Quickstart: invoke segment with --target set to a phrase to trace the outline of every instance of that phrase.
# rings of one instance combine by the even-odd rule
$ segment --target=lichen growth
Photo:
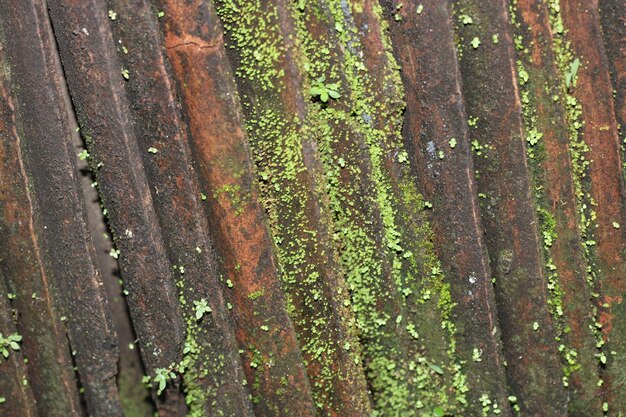
[[[557,340],[565,339],[559,349],[563,362],[563,374],[562,379],[564,386],[568,387],[568,380],[571,374],[581,367],[576,360],[577,352],[568,345],[565,329],[567,325],[564,316],[564,294],[559,281],[559,274],[551,256],[551,248],[558,237],[556,233],[556,222],[546,194],[547,185],[544,165],[546,156],[545,142],[542,140],[543,134],[536,115],[537,99],[530,87],[537,81],[532,79],[524,63],[532,59],[529,50],[525,47],[522,25],[517,20],[517,0],[512,0],[510,10],[511,19],[515,34],[514,39],[517,54],[520,58],[516,61],[524,126],[526,150],[531,171],[531,186],[534,191],[535,203],[543,247],[543,254],[545,261],[544,269],[547,281],[548,297],[548,306],[552,317]]]
[[[348,405],[337,403],[335,383],[352,383],[357,378],[361,361],[358,344],[349,330],[352,318],[344,306],[349,303],[347,290],[339,279],[341,275],[321,234],[325,234],[327,212],[322,201],[316,198],[323,193],[316,183],[316,172],[305,162],[303,146],[314,134],[311,125],[302,120],[302,114],[286,108],[281,94],[285,88],[283,61],[287,53],[297,56],[298,51],[288,47],[280,26],[277,8],[273,4],[263,5],[257,1],[252,2],[230,0],[218,2],[217,8],[228,39],[227,47],[233,48],[237,58],[236,72],[246,117],[245,125],[255,163],[260,191],[269,220],[271,233],[275,244],[281,280],[285,293],[287,309],[294,324],[309,373],[315,404],[321,409],[331,411]],[[346,343],[354,347],[350,351],[351,363],[338,365],[337,361],[343,354]],[[273,46],[269,53],[254,55],[261,43]],[[301,94],[308,98],[310,93],[303,84]],[[338,374],[337,369],[346,369],[347,375]],[[367,404],[366,397],[353,400]]]
[[[279,40],[276,6],[227,0],[218,3],[218,11],[237,60],[237,74],[246,115],[246,127],[256,165],[261,192],[276,245],[289,312],[295,324],[305,358],[317,361],[319,373],[312,379],[315,402],[326,410],[333,409],[332,380],[339,378],[329,360],[341,349],[357,364],[364,362],[375,404],[373,415],[419,415],[436,411],[456,413],[465,402],[466,382],[455,357],[454,326],[450,320],[452,304],[449,287],[434,254],[430,230],[422,211],[424,203],[411,179],[407,157],[400,161],[403,149],[401,135],[403,103],[402,87],[378,4],[373,7],[374,17],[381,25],[387,63],[384,79],[375,78],[367,67],[354,14],[364,12],[364,3],[329,0],[311,1],[302,0],[290,5],[295,31],[292,50]],[[281,106],[284,77],[281,59],[287,52],[307,78],[299,93],[305,103],[304,113],[292,114]],[[319,265],[320,250],[331,250],[340,262],[333,270],[348,284],[334,292],[338,305],[328,305],[328,277]],[[351,337],[338,343],[337,335],[322,337],[319,332],[333,332],[329,319],[343,308],[341,315],[350,336],[356,332],[361,344]],[[324,209],[324,223],[334,244],[329,248],[326,239],[305,209],[312,204]],[[314,143],[323,169],[319,174],[303,156],[303,143]],[[277,48],[271,53],[252,59],[261,37]],[[321,94],[311,94],[311,87],[322,84],[335,92],[333,100],[322,100]],[[306,189],[311,177],[320,182],[315,196]],[[389,94],[380,95],[381,83]]]
[[[596,205],[591,195],[588,174],[590,161],[585,157],[590,148],[583,139],[580,130],[583,126],[582,113],[582,106],[571,93],[571,89],[575,84],[575,74],[572,74],[572,64],[577,59],[573,54],[569,41],[567,41],[561,13],[559,0],[548,0],[549,19],[553,35],[553,48],[557,65],[561,78],[561,94],[553,96],[555,100],[564,100],[563,105],[566,110],[569,138],[569,146],[573,175],[572,175],[579,216],[578,226],[587,267],[587,280],[592,298],[591,302],[593,326],[592,330],[596,339],[597,357],[600,366],[604,365],[601,358],[605,357],[603,350],[604,341],[600,331],[602,327],[598,320],[597,300],[599,296],[596,292],[597,285],[594,244],[595,238],[594,234],[596,214],[593,208]],[[569,75],[570,85],[566,85],[566,79]]]

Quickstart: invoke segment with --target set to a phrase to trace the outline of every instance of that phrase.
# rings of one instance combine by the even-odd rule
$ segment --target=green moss
[[[245,208],[245,204],[249,203],[250,197],[247,195],[243,194],[240,185],[236,184],[225,184],[217,189],[213,192],[213,196],[215,199],[219,199],[223,197],[228,199],[235,211],[235,215],[238,216],[242,214]]]
[[[575,83],[575,76],[572,72],[572,65],[576,60],[566,36],[561,14],[559,0],[548,0],[548,6],[550,13],[549,19],[553,34],[553,47],[557,64],[561,77],[561,94],[553,96],[555,100],[564,100],[563,104],[566,111],[568,126],[570,155],[572,163],[573,179],[578,211],[580,217],[578,223],[579,231],[583,245],[587,268],[587,280],[592,296],[596,298],[595,289],[597,285],[596,272],[594,267],[596,255],[590,243],[594,242],[594,234],[596,214],[592,207],[596,205],[591,195],[588,174],[590,161],[586,158],[589,148],[583,139],[580,130],[583,126],[582,113],[582,106],[570,92]],[[600,331],[601,325],[598,321],[598,313],[596,303],[592,302],[592,316],[595,325],[592,329],[596,337],[597,357],[600,358],[604,356],[602,349],[604,342]],[[565,83],[568,76],[571,83]]]
[[[424,202],[412,181],[408,165],[399,159],[404,154],[401,135],[403,106],[402,87],[378,4],[374,11],[382,26],[388,66],[384,80],[374,80],[363,60],[359,35],[353,20],[353,13],[361,13],[364,7],[358,2],[302,0],[291,5],[297,29],[296,48],[291,52],[309,80],[300,93],[307,101],[304,121],[288,114],[279,105],[283,86],[279,57],[288,50],[280,41],[275,8],[255,2],[223,1],[218,4],[219,13],[239,61],[237,72],[244,92],[249,88],[263,90],[252,99],[242,95],[247,115],[246,126],[258,172],[260,186],[277,250],[290,315],[299,330],[299,339],[305,357],[318,362],[320,376],[312,381],[316,404],[332,409],[332,380],[342,377],[333,373],[330,359],[338,348],[348,352],[356,364],[362,362],[359,344],[349,339],[336,347],[335,337],[324,337],[335,306],[328,305],[320,269],[312,262],[320,246],[317,227],[311,223],[306,210],[311,198],[304,178],[316,174],[308,171],[302,155],[302,141],[314,139],[323,167],[319,200],[323,208],[328,201],[328,224],[342,268],[338,270],[347,282],[348,289],[339,288],[336,293],[341,306],[351,309],[355,317],[349,332],[358,332],[375,401],[375,415],[420,415],[438,409],[454,414],[465,401],[466,382],[455,357],[454,327],[450,320],[452,304],[449,287],[434,254],[431,232],[422,211]],[[341,95],[326,103],[310,95],[310,85],[317,86],[320,79],[327,80]],[[253,57],[261,41],[274,45],[274,51],[263,57]],[[375,82],[382,82],[397,94],[382,97]],[[313,27],[334,29],[319,36]]]
[[[516,0],[512,0],[511,5],[510,15],[516,34],[514,38],[518,55],[522,58],[517,60],[517,67],[522,107],[522,114],[524,123],[526,150],[531,170],[531,181],[543,245],[543,253],[545,261],[544,267],[547,280],[548,298],[549,309],[553,320],[557,340],[563,336],[566,325],[563,315],[564,311],[563,298],[564,294],[560,286],[558,272],[551,258],[551,248],[554,242],[558,238],[556,234],[556,222],[547,198],[545,189],[548,185],[545,179],[544,164],[546,156],[545,144],[543,140],[543,134],[540,130],[536,115],[537,99],[532,92],[531,88],[537,80],[532,80],[524,65],[524,61],[531,60],[530,53],[525,46],[523,37],[519,32],[523,29],[517,19]],[[574,350],[563,345],[561,352],[563,359],[564,367],[563,384],[567,386],[569,377],[574,370],[580,367],[575,361],[576,354],[568,355]]]
[[[299,38],[303,47],[309,79],[312,83],[320,76],[335,80],[342,86],[342,98],[328,107],[320,103],[316,111],[319,150],[322,157],[327,191],[335,218],[335,236],[351,294],[351,304],[356,316],[358,330],[363,346],[368,376],[372,387],[377,415],[400,415],[413,412],[416,398],[426,409],[442,406],[448,411],[456,409],[454,404],[449,404],[447,382],[455,387],[459,401],[464,402],[465,383],[457,365],[449,360],[454,357],[454,327],[448,318],[452,303],[430,243],[429,229],[421,211],[406,212],[409,207],[423,207],[423,201],[411,182],[407,165],[397,164],[400,174],[391,174],[386,155],[403,152],[401,133],[403,104],[400,78],[386,36],[383,32],[389,70],[383,83],[395,90],[396,96],[389,94],[381,97],[362,57],[362,48],[352,15],[360,10],[355,1],[351,10],[339,1],[312,1],[296,11]],[[399,317],[416,320],[415,316],[405,313],[414,302],[434,304],[440,310],[433,318],[442,324],[437,331],[431,332],[432,323],[418,320],[399,331],[392,324]],[[433,361],[422,347],[423,343],[435,343],[440,347],[449,336],[448,354],[437,358],[450,374],[445,379],[432,370]],[[314,37],[310,27],[342,27],[335,33]],[[416,328],[425,334],[418,342]],[[380,20],[380,9],[375,7],[374,11]],[[402,358],[409,358],[408,368]],[[381,21],[384,32],[386,22]],[[403,232],[406,227],[413,230]]]
[[[524,61],[532,60],[530,52],[525,45],[523,35],[518,33],[515,37],[516,50],[521,58],[517,62],[518,76],[520,87],[524,127],[526,138],[526,148],[532,175],[532,186],[543,245],[543,251],[545,262],[545,273],[547,278],[548,304],[555,328],[557,342],[562,342],[559,347],[563,365],[563,385],[567,387],[572,374],[582,368],[577,359],[579,353],[569,345],[567,334],[569,328],[564,316],[564,293],[559,282],[559,274],[551,256],[551,248],[558,237],[556,233],[556,220],[546,194],[547,186],[544,165],[546,154],[545,144],[543,140],[543,133],[539,131],[539,124],[537,120],[536,109],[539,101],[530,88],[538,81],[532,80],[524,65]],[[512,0],[510,14],[514,28],[518,32],[522,31],[521,24],[517,22],[517,0]],[[580,189],[581,168],[574,166],[576,179],[578,196]],[[572,131],[570,127],[570,140],[578,140],[578,133],[576,128],[576,136],[572,138]],[[553,97],[559,100],[560,92],[555,91]],[[572,115],[570,110],[567,117],[577,117],[579,115]],[[568,93],[567,100],[571,97]],[[576,153],[577,157],[581,155]]]
[[[342,305],[347,301],[347,291],[340,283],[329,282],[337,271],[332,270],[332,256],[326,253],[326,246],[319,241],[320,225],[310,207],[321,207],[322,222],[327,218],[321,201],[314,201],[316,191],[314,172],[309,171],[303,157],[303,143],[314,135],[313,125],[302,121],[299,114],[292,114],[287,111],[280,93],[284,90],[284,71],[280,69],[285,53],[298,54],[297,49],[288,49],[282,35],[276,8],[270,4],[261,5],[258,1],[229,0],[217,3],[220,17],[237,57],[236,73],[240,78],[240,88],[244,91],[249,90],[254,99],[242,93],[242,100],[246,113],[246,127],[257,171],[260,189],[275,244],[288,312],[294,323],[309,372],[315,402],[320,409],[336,410],[334,381],[354,380],[355,375],[336,375],[334,369],[357,369],[361,361],[358,347],[351,351],[354,364],[338,367],[334,360],[338,352],[346,342],[357,345],[350,333],[344,333],[349,326],[350,315],[336,310],[335,303]],[[303,88],[304,97],[310,97],[309,91]]]

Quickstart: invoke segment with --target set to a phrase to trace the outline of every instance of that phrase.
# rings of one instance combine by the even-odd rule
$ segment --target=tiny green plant
[[[0,352],[5,359],[8,358],[11,349],[17,352],[20,348],[19,342],[22,340],[22,336],[16,333],[9,335],[5,338],[0,332]]]
[[[325,75],[322,75],[314,82],[310,89],[310,95],[313,97],[318,97],[323,103],[327,103],[330,98],[337,99],[341,97],[341,95],[338,91],[338,85],[335,83],[331,83],[325,84]]]
[[[81,160],[84,160],[88,159],[90,155],[89,154],[87,150],[83,150],[78,154],[78,158]]]
[[[473,20],[470,16],[463,14],[464,15],[460,15],[459,18],[462,24],[465,25],[469,25],[473,24]]]
[[[429,364],[429,368],[433,371],[440,375],[443,375],[444,372],[442,368],[437,365],[433,364]]]
[[[199,301],[194,301],[195,310],[195,314],[196,320],[200,320],[204,315],[204,314],[209,313],[212,311],[208,304],[207,300],[203,298]]]
[[[566,87],[569,89],[573,86],[574,88],[576,85],[577,77],[577,73],[580,66],[580,62],[579,58],[576,58],[570,65],[569,72],[568,70],[565,74]]]
[[[168,380],[174,379],[177,377],[172,370],[163,368],[159,368],[155,370],[155,375],[153,379],[153,383],[158,383],[157,395],[161,394],[165,388]]]

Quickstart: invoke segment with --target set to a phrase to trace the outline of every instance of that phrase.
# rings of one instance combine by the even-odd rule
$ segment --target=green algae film
[[[227,37],[227,48],[230,52],[246,119],[246,127],[256,168],[260,191],[268,215],[286,297],[287,308],[297,332],[316,405],[325,415],[370,415],[369,402],[361,367],[360,346],[352,330],[353,320],[349,307],[348,292],[331,239],[330,212],[322,183],[321,163],[313,150],[316,132],[310,122],[315,120],[307,109],[309,96],[305,93],[300,76],[301,69],[293,66],[301,53],[294,45],[294,23],[290,6],[281,2],[245,2],[228,1],[216,3]]]
[[[593,285],[593,277],[589,276],[585,251],[576,219],[579,206],[576,198],[571,161],[569,157],[568,144],[569,127],[561,89],[550,23],[550,13],[546,5],[521,1],[512,3],[511,16],[514,28],[518,70],[528,158],[531,169],[533,187],[541,229],[549,294],[548,302],[556,331],[555,339],[562,357],[563,384],[569,392],[568,410],[573,414],[594,415],[601,413],[600,380],[598,374],[598,359],[602,354],[600,340],[595,325],[595,309],[590,302]]]
[[[456,342],[458,360],[467,379],[467,388],[465,414],[476,415],[492,412],[505,416],[511,413],[507,393],[491,277],[479,214],[465,113],[462,100],[460,77],[453,37],[453,28],[449,8],[445,2],[426,1],[418,3],[385,2],[385,10],[390,22],[390,34],[405,88],[407,105],[404,115],[403,133],[409,157],[419,185],[429,203],[426,211],[432,220],[435,248],[440,257],[444,273],[448,276],[452,298],[455,302],[450,319],[457,327]],[[397,161],[405,161],[404,155],[398,154]],[[438,151],[443,152],[444,158],[439,158]]]
[[[452,2],[457,27],[456,34],[461,57],[461,72],[471,140],[478,143],[474,164],[477,174],[478,192],[484,196],[481,200],[481,214],[495,279],[495,292],[507,370],[509,385],[523,413],[565,415],[567,398],[559,375],[561,366],[558,350],[553,342],[554,334],[552,319],[549,313],[547,282],[539,230],[531,225],[537,225],[537,215],[530,186],[531,182],[526,153],[517,76],[515,65],[514,47],[507,7],[502,2],[462,0]],[[490,73],[498,73],[499,77],[491,77]],[[491,37],[497,33],[497,42]]]

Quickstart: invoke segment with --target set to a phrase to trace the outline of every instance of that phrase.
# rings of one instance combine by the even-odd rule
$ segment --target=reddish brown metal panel
[[[463,91],[470,127],[469,139],[489,148],[473,160],[478,173],[478,191],[486,197],[481,200],[481,214],[495,280],[495,289],[509,384],[524,414],[536,416],[550,415],[561,416],[566,414],[566,397],[560,376],[560,359],[553,339],[555,335],[547,303],[547,284],[534,204],[524,142],[521,115],[521,107],[512,37],[508,13],[508,3],[499,0],[485,1],[452,1],[456,16],[467,15],[474,21],[472,25],[458,24],[458,31]]]
[[[401,4],[393,2],[386,3],[387,14],[390,20],[397,14],[401,19],[390,23],[391,37],[395,54],[401,68],[407,103],[404,119],[403,134],[425,200],[432,203],[429,218],[433,227],[437,252],[450,282],[456,307],[454,321],[459,329],[458,351],[460,358],[466,362],[463,368],[470,382],[469,406],[467,410],[474,414],[481,414],[483,406],[479,399],[484,394],[501,406],[503,415],[510,415],[510,411],[498,327],[495,302],[487,251],[484,242],[471,156],[466,114],[461,91],[461,78],[453,36],[453,25],[447,3],[439,1],[424,1]],[[439,151],[444,152],[444,158],[439,158]]]
[[[611,81],[598,12],[598,1],[580,1],[574,0],[561,3],[561,13],[574,56],[581,60],[573,93],[582,107],[582,119],[584,123],[580,131],[582,138],[589,148],[584,157],[589,161],[588,176],[585,180],[591,208],[595,215],[586,237],[592,256],[592,266],[597,275],[599,297],[596,301],[599,311],[599,320],[606,345],[605,350],[614,354],[608,354],[602,377],[611,416],[626,412],[626,386],[622,383],[626,377],[626,372],[619,358],[626,353],[626,321],[624,293],[626,289],[626,229],[620,226],[626,217],[624,178],[618,174],[623,170]]]
[[[210,230],[219,230],[214,234],[220,255],[230,260],[222,279],[224,291],[235,293],[225,298],[234,302],[234,312],[238,325],[237,332],[257,413],[293,413],[305,415],[312,409],[311,399],[307,401],[308,383],[282,299],[282,293],[275,277],[250,283],[263,268],[273,270],[271,247],[258,202],[250,206],[249,196],[242,187],[251,188],[251,176],[240,118],[237,114],[236,89],[223,51],[207,37],[219,28],[209,17],[213,15],[202,1],[192,6],[174,2],[159,8],[164,10],[165,45],[179,77],[193,136],[188,138],[185,125],[181,124],[174,89],[158,44],[160,40],[157,24],[157,17],[143,1],[132,5],[119,3],[111,4],[117,16],[111,24],[122,43],[120,56],[132,75],[128,83],[128,91],[136,109],[134,125],[143,148],[156,147],[159,153],[151,155],[146,151],[144,158],[149,177],[159,190],[154,193],[157,206],[162,208],[161,221],[164,232],[168,230],[171,252],[181,260],[190,253],[195,257],[215,257],[210,244],[195,245],[199,238],[180,232],[186,230],[208,240],[204,234]],[[188,146],[188,139],[200,163],[199,173],[205,181],[202,188],[211,207],[208,216],[219,215],[222,221],[213,218],[210,225],[181,224],[181,214],[186,213],[184,217],[203,216],[200,187],[196,184]],[[194,271],[185,260],[184,288],[194,284]],[[225,310],[225,304],[219,284],[215,281],[216,288],[210,292]],[[244,213],[253,215],[247,231],[242,228]],[[284,388],[286,380],[291,384],[300,384],[302,388],[291,392]],[[205,272],[215,268],[214,260],[200,269]],[[155,114],[163,122],[154,127],[151,122]],[[168,184],[171,173],[176,173],[176,184]],[[221,208],[217,200],[230,202],[230,207]],[[181,208],[192,205],[185,200],[195,201],[194,207],[181,212]],[[234,389],[224,384],[224,396]],[[238,380],[217,374],[214,378]],[[177,210],[167,207],[173,199]],[[181,16],[195,16],[199,18],[183,20]],[[265,251],[261,250],[262,245],[265,232]],[[265,304],[270,296],[274,305]],[[143,45],[133,47],[140,38]]]
[[[619,364],[626,351],[624,292],[626,288],[626,197],[623,135],[626,7],[624,0],[408,0],[218,0],[28,0],[0,3],[0,333],[24,335],[0,360],[0,414],[10,416],[146,416],[155,408],[161,416],[445,416],[449,415],[618,416],[626,412],[626,373]],[[89,151],[87,155],[112,233],[127,297],[122,299],[110,256],[99,235],[107,228],[88,189],[90,175],[76,158],[75,110]],[[110,312],[104,284],[116,303]],[[112,318],[121,334],[119,353]]]
[[[294,330],[286,311],[284,298],[274,257],[274,247],[267,230],[266,222],[255,179],[236,87],[223,46],[221,28],[212,6],[204,2],[186,4],[176,1],[164,1],[162,7],[166,15],[162,18],[167,52],[182,93],[191,134],[189,138],[203,189],[206,196],[207,213],[215,238],[216,247],[222,260],[223,280],[227,300],[232,301],[232,312],[256,415],[289,416],[293,415],[306,416],[315,414],[308,381]]]

